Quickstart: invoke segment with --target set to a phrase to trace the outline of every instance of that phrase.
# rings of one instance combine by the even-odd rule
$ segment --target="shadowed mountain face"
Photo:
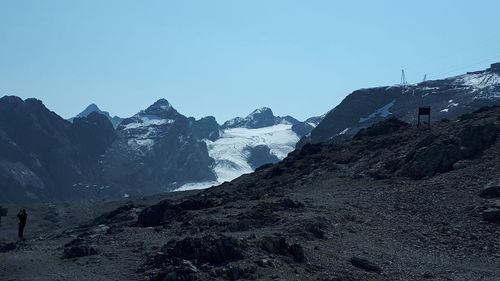
[[[7,96],[0,99],[0,191],[0,201],[32,201],[37,202],[58,199],[81,199],[82,192],[73,188],[73,184],[83,180],[88,183],[96,183],[100,181],[99,170],[97,163],[98,158],[115,139],[116,135],[110,122],[103,115],[92,114],[87,117],[75,119],[73,124],[63,119],[56,114],[48,110],[39,100],[33,99],[22,100],[16,97]]]
[[[495,105],[500,104],[500,70],[491,68],[487,70],[474,72],[441,80],[428,81],[413,85],[370,88],[358,90],[350,94],[337,106],[326,115],[324,119],[311,133],[299,142],[298,148],[307,143],[317,143],[333,139],[343,139],[351,137],[361,129],[367,127],[384,119],[393,116],[410,123],[415,123],[417,118],[417,110],[419,106],[431,106],[431,122],[439,121],[444,118],[449,119],[455,119],[460,115],[474,111],[483,106]]]
[[[200,137],[209,137],[218,135],[218,126],[213,118],[203,119],[199,121],[190,119],[179,113],[172,107],[168,101],[162,99],[132,117],[123,120],[117,129],[118,138],[103,156],[104,176],[110,185],[120,189],[123,193],[132,194],[151,194],[171,190],[189,181],[209,181],[215,179],[212,169],[213,160],[209,157],[206,145]],[[199,126],[203,123],[208,126]]]

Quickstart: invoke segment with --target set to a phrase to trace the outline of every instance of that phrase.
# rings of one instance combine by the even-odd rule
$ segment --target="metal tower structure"
[[[402,89],[402,94],[404,94],[406,90],[406,86],[408,85],[408,82],[407,82],[405,73],[404,68],[401,72],[401,78],[400,85]]]
[[[400,85],[403,86],[409,85],[408,84],[408,82],[407,82],[404,69],[401,72],[401,81]]]

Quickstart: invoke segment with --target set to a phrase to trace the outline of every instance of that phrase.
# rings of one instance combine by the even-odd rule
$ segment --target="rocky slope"
[[[360,131],[351,140],[335,143],[308,144],[290,154],[281,162],[260,167],[253,173],[198,193],[169,193],[163,198],[130,198],[126,201],[103,202],[92,205],[93,214],[104,212],[84,224],[77,214],[81,207],[53,206],[50,212],[76,215],[66,230],[53,231],[36,229],[27,242],[10,244],[2,235],[0,276],[7,280],[49,280],[69,278],[83,280],[281,280],[499,280],[500,198],[500,106],[463,116],[456,121],[439,122],[430,128],[419,128],[392,118]],[[58,222],[66,216],[49,215],[49,210],[39,207],[29,210],[40,225],[47,224],[49,219]],[[34,270],[19,270],[19,263]],[[6,225],[15,225],[12,217]]]
[[[444,118],[449,119],[454,119],[463,114],[471,112],[483,106],[500,105],[500,70],[492,65],[490,69],[473,72],[458,76],[439,80],[426,81],[421,83],[401,86],[401,85],[356,90],[349,95],[337,106],[328,113],[323,120],[311,133],[299,142],[298,148],[307,143],[316,143],[332,139],[343,139],[351,137],[360,130],[389,117],[394,116],[406,122],[415,123],[417,116],[417,107],[422,106],[431,106],[431,122],[438,121]]]

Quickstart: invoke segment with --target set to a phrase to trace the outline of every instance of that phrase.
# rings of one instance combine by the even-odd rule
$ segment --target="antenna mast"
[[[406,78],[404,68],[401,72],[401,81],[400,85],[404,86],[408,84]]]
[[[404,68],[401,72],[401,80],[400,85],[402,88],[402,94],[404,94],[406,89],[406,87],[408,84],[408,82],[407,82],[405,73]]]

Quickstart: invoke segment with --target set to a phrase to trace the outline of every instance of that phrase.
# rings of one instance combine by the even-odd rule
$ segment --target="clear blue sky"
[[[44,1],[0,0],[0,95],[17,95],[23,98],[34,97],[41,99],[48,107],[66,118],[75,115],[90,103],[96,103],[103,109],[123,117],[130,116],[162,97],[166,98],[183,114],[196,117],[215,115],[219,123],[236,116],[243,116],[258,107],[269,106],[279,115],[289,114],[300,119],[322,114],[337,105],[347,94],[359,88],[399,83],[401,69],[405,69],[409,82],[419,82],[427,72],[429,79],[456,75],[466,71],[486,68],[491,62],[500,61],[500,27],[499,22],[500,0],[372,1],[320,1],[268,0],[132,1],[120,0]]]

